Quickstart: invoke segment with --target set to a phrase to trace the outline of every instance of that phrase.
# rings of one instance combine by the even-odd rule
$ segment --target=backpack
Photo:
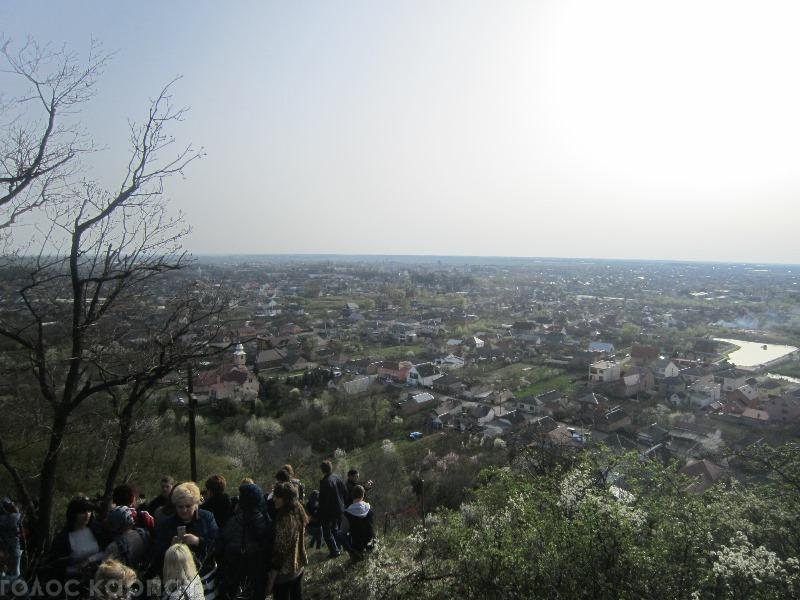
[[[301,503],[304,502],[305,494],[305,489],[304,484],[297,479],[291,479],[291,483],[295,485],[298,491],[298,497]]]

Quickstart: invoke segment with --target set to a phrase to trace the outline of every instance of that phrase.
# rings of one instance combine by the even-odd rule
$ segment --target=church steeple
[[[236,367],[244,367],[246,364],[246,353],[242,344],[238,343],[235,347],[232,355],[233,359],[233,362]]]

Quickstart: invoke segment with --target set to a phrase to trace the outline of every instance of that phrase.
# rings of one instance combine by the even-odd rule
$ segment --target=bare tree
[[[167,127],[183,118],[184,111],[173,107],[168,86],[153,101],[143,126],[131,125],[130,161],[117,189],[109,192],[85,180],[53,199],[44,185],[41,199],[47,206],[52,219],[37,253],[5,255],[0,266],[11,301],[0,314],[0,337],[22,362],[30,380],[35,381],[36,398],[31,398],[31,405],[39,406],[31,426],[44,438],[20,444],[8,422],[0,432],[0,462],[11,475],[23,501],[34,511],[34,490],[29,486],[38,482],[38,505],[34,513],[36,529],[47,536],[51,529],[60,458],[77,410],[89,401],[113,399],[120,423],[119,452],[108,479],[112,486],[130,436],[133,413],[164,376],[194,358],[209,352],[207,341],[214,336],[214,320],[225,307],[225,300],[190,283],[184,294],[176,295],[166,276],[177,273],[191,262],[180,241],[187,232],[181,217],[168,215],[163,190],[165,178],[178,174],[202,154],[189,146],[176,149]],[[27,454],[39,452],[37,473],[26,472],[15,461],[24,445]],[[152,299],[157,294],[174,300],[158,311]],[[211,322],[211,332],[202,327]]]
[[[65,194],[71,178],[79,169],[79,156],[93,150],[94,146],[78,122],[70,118],[95,94],[95,83],[112,56],[101,51],[99,45],[93,42],[85,60],[65,48],[56,50],[29,40],[15,52],[9,39],[0,38],[0,53],[5,60],[5,68],[0,70],[0,90],[19,90],[9,96],[0,94],[0,229],[9,227],[22,215]]]

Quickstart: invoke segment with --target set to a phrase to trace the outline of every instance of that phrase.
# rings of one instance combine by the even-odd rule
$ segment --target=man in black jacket
[[[319,514],[324,539],[329,551],[329,558],[335,558],[341,555],[341,550],[337,543],[339,532],[339,526],[346,504],[347,490],[344,482],[341,477],[333,473],[332,463],[327,460],[322,462],[320,466],[324,477],[320,480],[319,495]]]

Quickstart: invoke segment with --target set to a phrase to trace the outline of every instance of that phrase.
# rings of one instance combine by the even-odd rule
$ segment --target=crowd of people
[[[195,482],[176,483],[169,475],[159,481],[160,494],[148,504],[144,504],[138,488],[129,482],[114,489],[111,503],[103,508],[81,493],[68,502],[64,526],[52,540],[46,567],[51,580],[76,582],[86,594],[110,600],[122,600],[143,593],[169,600],[205,600],[243,598],[301,600],[303,576],[310,550],[321,549],[324,540],[330,558],[339,557],[344,550],[356,561],[375,545],[374,514],[365,497],[373,482],[359,482],[357,469],[351,469],[346,481],[336,474],[330,461],[321,462],[322,478],[317,489],[307,492],[288,464],[279,469],[265,491],[250,478],[242,481],[233,495],[229,495],[225,476],[215,474],[206,480],[204,494]],[[20,577],[20,545],[0,537],[3,560],[0,576],[11,579]],[[10,500],[4,499],[0,522],[19,527],[19,512]],[[156,592],[150,584],[145,591],[133,584],[156,581]]]

